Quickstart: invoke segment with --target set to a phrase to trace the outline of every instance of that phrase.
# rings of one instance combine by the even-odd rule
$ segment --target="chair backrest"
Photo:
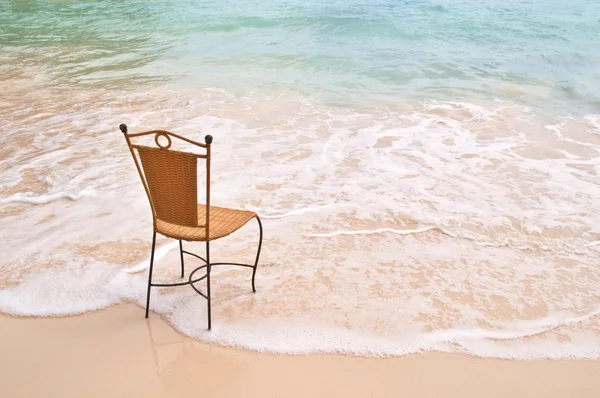
[[[210,160],[212,137],[208,134],[205,138],[205,145],[167,131],[159,130],[130,134],[126,125],[122,123],[119,127],[125,137],[150,203],[154,218],[155,228],[157,219],[163,221],[182,226],[206,228],[208,236],[210,201]],[[198,225],[198,159],[204,159],[206,163],[206,225]],[[172,150],[172,137],[206,151],[204,153],[197,153]],[[156,147],[144,145],[133,144],[130,139],[153,135]]]

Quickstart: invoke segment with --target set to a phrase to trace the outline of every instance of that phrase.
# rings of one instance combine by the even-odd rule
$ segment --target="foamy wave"
[[[423,228],[408,230],[388,228],[384,228],[368,230],[346,231],[343,230],[334,232],[326,233],[320,233],[306,234],[303,236],[312,237],[316,237],[323,238],[339,236],[344,235],[369,235],[385,233],[390,233],[394,234],[403,235],[416,234],[439,229],[435,227],[425,227]]]
[[[586,120],[595,127],[595,133],[600,133],[600,115],[588,115],[583,118]]]
[[[308,207],[298,208],[293,210],[278,214],[274,214],[256,213],[263,219],[277,219],[289,217],[299,215],[310,213],[317,212],[324,209],[337,207],[346,205],[334,204],[329,204],[327,205],[312,207]]]
[[[336,354],[357,355],[371,357],[395,357],[427,351],[451,352],[462,352],[477,356],[524,360],[539,359],[600,359],[600,351],[595,344],[561,343],[548,339],[523,345],[522,339],[542,336],[547,333],[556,329],[589,321],[600,315],[600,307],[589,313],[578,316],[550,317],[529,321],[514,322],[502,328],[494,329],[472,328],[460,328],[446,329],[395,337],[363,334],[347,329],[320,327],[313,325],[300,325],[294,326],[270,322],[263,324],[227,324],[213,320],[213,330],[207,331],[190,322],[192,318],[202,316],[198,310],[184,307],[169,316],[176,328],[184,334],[204,341],[266,353],[299,355],[308,354]],[[498,346],[498,341],[504,345]]]
[[[178,247],[179,244],[177,240],[163,245],[155,249],[154,256],[154,260],[155,262],[163,258],[172,250]],[[149,268],[150,260],[150,256],[148,258],[136,265],[125,270],[126,273],[133,274],[138,273],[145,270]]]
[[[63,199],[67,199],[73,201],[77,201],[83,197],[93,195],[94,191],[90,190],[85,190],[78,193],[73,194],[62,192],[52,194],[42,195],[33,195],[29,196],[27,195],[17,194],[7,197],[0,199],[0,203],[4,204],[17,203],[22,203],[38,205],[41,204],[46,204],[58,200]]]
[[[380,228],[365,230],[341,230],[333,232],[315,233],[307,233],[303,236],[314,238],[330,238],[338,236],[370,235],[383,234],[390,233],[388,234],[405,235],[418,234],[430,231],[436,231],[450,237],[471,241],[479,246],[488,247],[501,248],[506,247],[521,250],[537,250],[547,252],[559,252],[579,254],[584,254],[588,253],[588,249],[600,245],[600,241],[583,241],[576,244],[568,244],[564,242],[557,242],[554,246],[537,242],[519,243],[515,243],[507,241],[489,241],[483,240],[479,237],[473,236],[460,231],[453,232],[446,228],[438,226],[427,226],[422,228],[410,229]]]
[[[76,273],[67,271],[43,271],[30,276],[17,286],[9,289],[0,290],[0,311],[14,316],[30,316],[34,317],[75,315],[106,308],[120,302],[119,296],[105,288],[109,285],[115,271],[114,267],[103,266],[91,268],[83,272]]]
[[[361,333],[353,330],[309,323],[284,323],[263,318],[252,322],[222,322],[219,317],[213,317],[213,327],[211,331],[206,330],[205,301],[187,289],[179,289],[176,294],[161,295],[154,288],[151,302],[153,312],[166,315],[175,328],[186,335],[203,341],[261,352],[281,354],[342,354],[372,357],[394,357],[426,351],[463,352],[476,356],[515,359],[596,359],[600,358],[599,346],[592,340],[586,344],[563,342],[546,339],[536,342],[523,343],[522,338],[543,338],[544,334],[560,328],[592,321],[600,315],[600,306],[585,314],[553,316],[532,320],[511,322],[496,329],[476,328],[452,328],[396,336]],[[16,316],[57,316],[74,315],[105,308],[126,301],[133,301],[144,307],[145,277],[130,276],[113,268],[96,266],[84,277],[68,272],[45,272],[35,275],[17,287],[0,291],[0,311]],[[143,309],[138,313],[143,317]]]
[[[492,340],[512,340],[536,336],[554,330],[558,328],[583,322],[600,315],[600,305],[594,310],[584,315],[576,316],[550,317],[540,319],[517,322],[514,322],[502,329],[467,328],[463,329],[451,329],[434,331],[426,334],[426,340],[430,340],[437,343],[446,342],[454,343],[466,340],[479,340],[483,339]]]
[[[504,324],[507,319],[520,319],[530,310],[544,314],[577,313],[598,295],[597,253],[580,256],[570,254],[598,246],[600,214],[597,197],[597,155],[575,141],[600,145],[595,129],[587,134],[597,119],[578,124],[581,134],[570,133],[568,124],[556,126],[561,136],[573,141],[555,140],[550,144],[540,143],[539,136],[548,133],[532,112],[512,104],[407,104],[400,112],[375,106],[359,110],[323,106],[310,100],[283,96],[276,99],[256,93],[242,98],[224,90],[192,94],[167,90],[137,93],[82,91],[75,96],[36,89],[35,96],[0,114],[12,142],[22,142],[1,165],[9,169],[10,185],[36,183],[39,189],[69,191],[41,196],[15,195],[0,199],[1,203],[44,204],[57,200],[81,200],[74,206],[35,206],[23,208],[3,225],[6,258],[1,259],[0,311],[16,315],[54,316],[93,311],[124,301],[145,305],[151,213],[131,157],[116,125],[127,121],[136,132],[169,124],[169,128],[199,141],[205,133],[215,135],[213,203],[258,208],[261,218],[277,220],[265,225],[264,245],[256,281],[258,293],[252,294],[248,270],[214,269],[213,332],[206,332],[206,302],[189,288],[152,290],[151,307],[185,334],[204,340],[275,353],[337,352],[357,355],[386,356],[429,350],[468,352],[480,356],[532,358],[553,357],[597,357],[598,337],[591,335],[579,345],[580,328],[567,317],[539,323]],[[244,229],[213,244],[216,261],[254,256],[256,230]],[[163,244],[157,248],[157,279],[179,279],[180,265],[176,241]],[[599,326],[596,315],[588,317],[590,334]],[[81,201],[88,186],[102,193]],[[565,334],[572,341],[553,341],[555,331]],[[501,325],[497,330],[476,328],[472,325]],[[38,120],[34,109],[44,109],[48,114]],[[355,236],[356,242],[334,238],[339,236]],[[397,242],[403,234],[410,246]],[[106,133],[106,125],[114,126],[114,133]],[[255,186],[277,187],[267,192]],[[87,102],[85,109],[70,104]],[[378,244],[360,244],[368,239]]]

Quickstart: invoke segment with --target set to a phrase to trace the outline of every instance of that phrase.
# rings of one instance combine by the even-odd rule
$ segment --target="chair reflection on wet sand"
[[[168,287],[190,285],[196,292],[207,300],[208,329],[211,330],[211,267],[217,265],[233,265],[252,268],[252,289],[255,293],[255,279],[262,243],[263,231],[260,219],[256,213],[249,211],[210,206],[210,169],[212,136],[206,135],[204,144],[167,131],[157,130],[131,134],[125,124],[118,126],[124,135],[149,200],[153,216],[153,233],[148,282],[145,317],[148,317],[151,287]],[[210,242],[229,235],[238,230],[253,218],[258,221],[260,236],[254,265],[235,263],[210,263]],[[194,256],[205,263],[191,272],[187,281],[178,283],[162,284],[152,283],[152,277],[156,239],[156,233],[179,240],[181,267],[181,278],[184,278],[184,254]],[[198,204],[198,159],[204,160],[206,167],[206,189],[205,204]],[[183,241],[206,242],[206,259],[193,253],[183,250]],[[170,149],[173,143],[172,138],[196,150],[200,149],[201,153],[178,151]],[[153,136],[156,147],[133,144],[132,139],[146,136]],[[206,279],[206,293],[202,292],[195,284]],[[204,275],[193,277],[201,270],[206,270]]]

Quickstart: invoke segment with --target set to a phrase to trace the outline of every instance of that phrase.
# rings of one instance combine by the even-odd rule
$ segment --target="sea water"
[[[189,288],[153,289],[151,307],[181,332],[203,340],[262,351],[285,353],[335,352],[379,357],[434,350],[504,358],[599,358],[600,352],[600,13],[598,1],[393,0],[127,1],[0,0],[0,253],[0,312],[20,316],[62,316],[82,313],[129,301],[144,305],[153,221],[147,199],[118,125],[126,122],[133,133],[161,127],[201,141],[206,134],[214,135],[212,204],[254,210],[263,218],[265,236],[254,295],[248,269],[213,269],[213,331],[206,331],[206,302]],[[252,262],[258,241],[257,225],[252,221],[239,232],[212,244],[211,260]],[[179,281],[178,243],[159,237],[155,281]],[[183,243],[186,249],[202,253],[202,243]],[[187,271],[200,264],[188,260]]]

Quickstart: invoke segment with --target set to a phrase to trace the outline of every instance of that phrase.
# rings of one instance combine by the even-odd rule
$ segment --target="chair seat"
[[[211,206],[210,209],[210,241],[218,239],[229,235],[242,227],[253,218],[257,217],[257,213],[250,211],[233,209]],[[170,223],[157,219],[156,222],[156,231],[161,234],[178,240],[195,241],[206,241],[206,228],[182,226]],[[206,218],[206,206],[198,203],[198,221],[199,225],[204,225]]]

